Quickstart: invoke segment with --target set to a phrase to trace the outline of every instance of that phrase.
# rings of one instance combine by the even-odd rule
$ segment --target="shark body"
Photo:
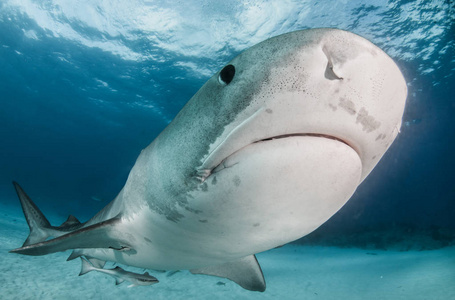
[[[352,33],[335,29],[312,29],[288,33],[264,41],[243,52],[207,81],[165,129],[139,156],[123,188],[115,199],[85,224],[72,217],[59,227],[51,226],[19,185],[15,184],[31,233],[23,246],[10,252],[28,255],[42,255],[76,248],[79,255],[144,268],[162,270],[190,269],[193,273],[206,274],[229,278],[248,290],[265,291],[265,281],[254,254],[288,243],[314,231],[340,209],[378,162],[399,133],[407,92],[406,83],[399,69],[390,57],[366,39]]]

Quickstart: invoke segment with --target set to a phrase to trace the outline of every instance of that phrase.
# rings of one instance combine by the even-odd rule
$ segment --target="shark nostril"
[[[338,76],[334,71],[333,69],[333,65],[331,61],[329,60],[327,64],[326,69],[324,74],[325,78],[329,79],[330,80],[343,80],[343,77]]]
[[[325,55],[327,59],[327,63],[324,75],[325,77],[326,78],[330,80],[343,80],[343,77],[340,76],[336,74],[334,70],[333,59],[334,58],[329,50],[326,46],[322,46],[322,51]]]

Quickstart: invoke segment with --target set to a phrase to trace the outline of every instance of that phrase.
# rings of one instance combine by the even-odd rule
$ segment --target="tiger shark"
[[[353,33],[337,29],[320,28],[292,32],[268,39],[246,50],[231,61],[206,82],[155,140],[141,152],[118,196],[86,223],[82,223],[72,216],[60,226],[52,226],[20,186],[14,182],[31,233],[23,246],[9,252],[27,255],[43,255],[73,249],[70,260],[81,255],[102,262],[109,261],[145,269],[168,270],[190,270],[195,274],[205,274],[228,278],[248,290],[265,291],[266,284],[255,254],[280,246],[305,236],[319,227],[341,208],[376,165],[399,133],[407,95],[407,86],[399,68],[387,54],[367,40]]]

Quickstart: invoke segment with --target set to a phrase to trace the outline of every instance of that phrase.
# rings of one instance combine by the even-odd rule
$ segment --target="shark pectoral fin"
[[[255,291],[264,292],[266,288],[265,280],[261,269],[255,255],[250,255],[239,260],[214,266],[198,269],[190,270],[191,273],[196,274],[203,274],[226,278],[231,280],[248,290]]]
[[[124,282],[125,280],[121,278],[117,277],[115,277],[116,281],[116,285],[118,285]]]
[[[29,245],[9,251],[13,253],[36,256],[63,251],[70,249],[91,248],[108,248],[120,250],[126,249],[131,250],[127,243],[119,239],[119,232],[115,228],[121,221],[121,217],[114,217],[114,218],[95,224],[77,230],[54,239]]]

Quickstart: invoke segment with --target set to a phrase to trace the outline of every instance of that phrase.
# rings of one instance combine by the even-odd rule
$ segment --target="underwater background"
[[[375,43],[393,58],[400,68],[408,84],[408,97],[400,135],[373,171],[339,212],[312,234],[296,242],[304,245],[354,247],[362,249],[429,250],[455,245],[455,6],[454,0],[418,1],[399,0],[319,1],[156,1],[0,0],[0,203],[18,213],[20,207],[11,180],[18,181],[46,215],[54,215],[62,221],[71,213],[84,222],[111,201],[121,189],[138,155],[167,125],[183,106],[212,75],[243,50],[272,36],[296,30],[319,27],[334,27],[354,32]],[[19,213],[13,222],[24,222]],[[8,218],[6,211],[0,217]]]

